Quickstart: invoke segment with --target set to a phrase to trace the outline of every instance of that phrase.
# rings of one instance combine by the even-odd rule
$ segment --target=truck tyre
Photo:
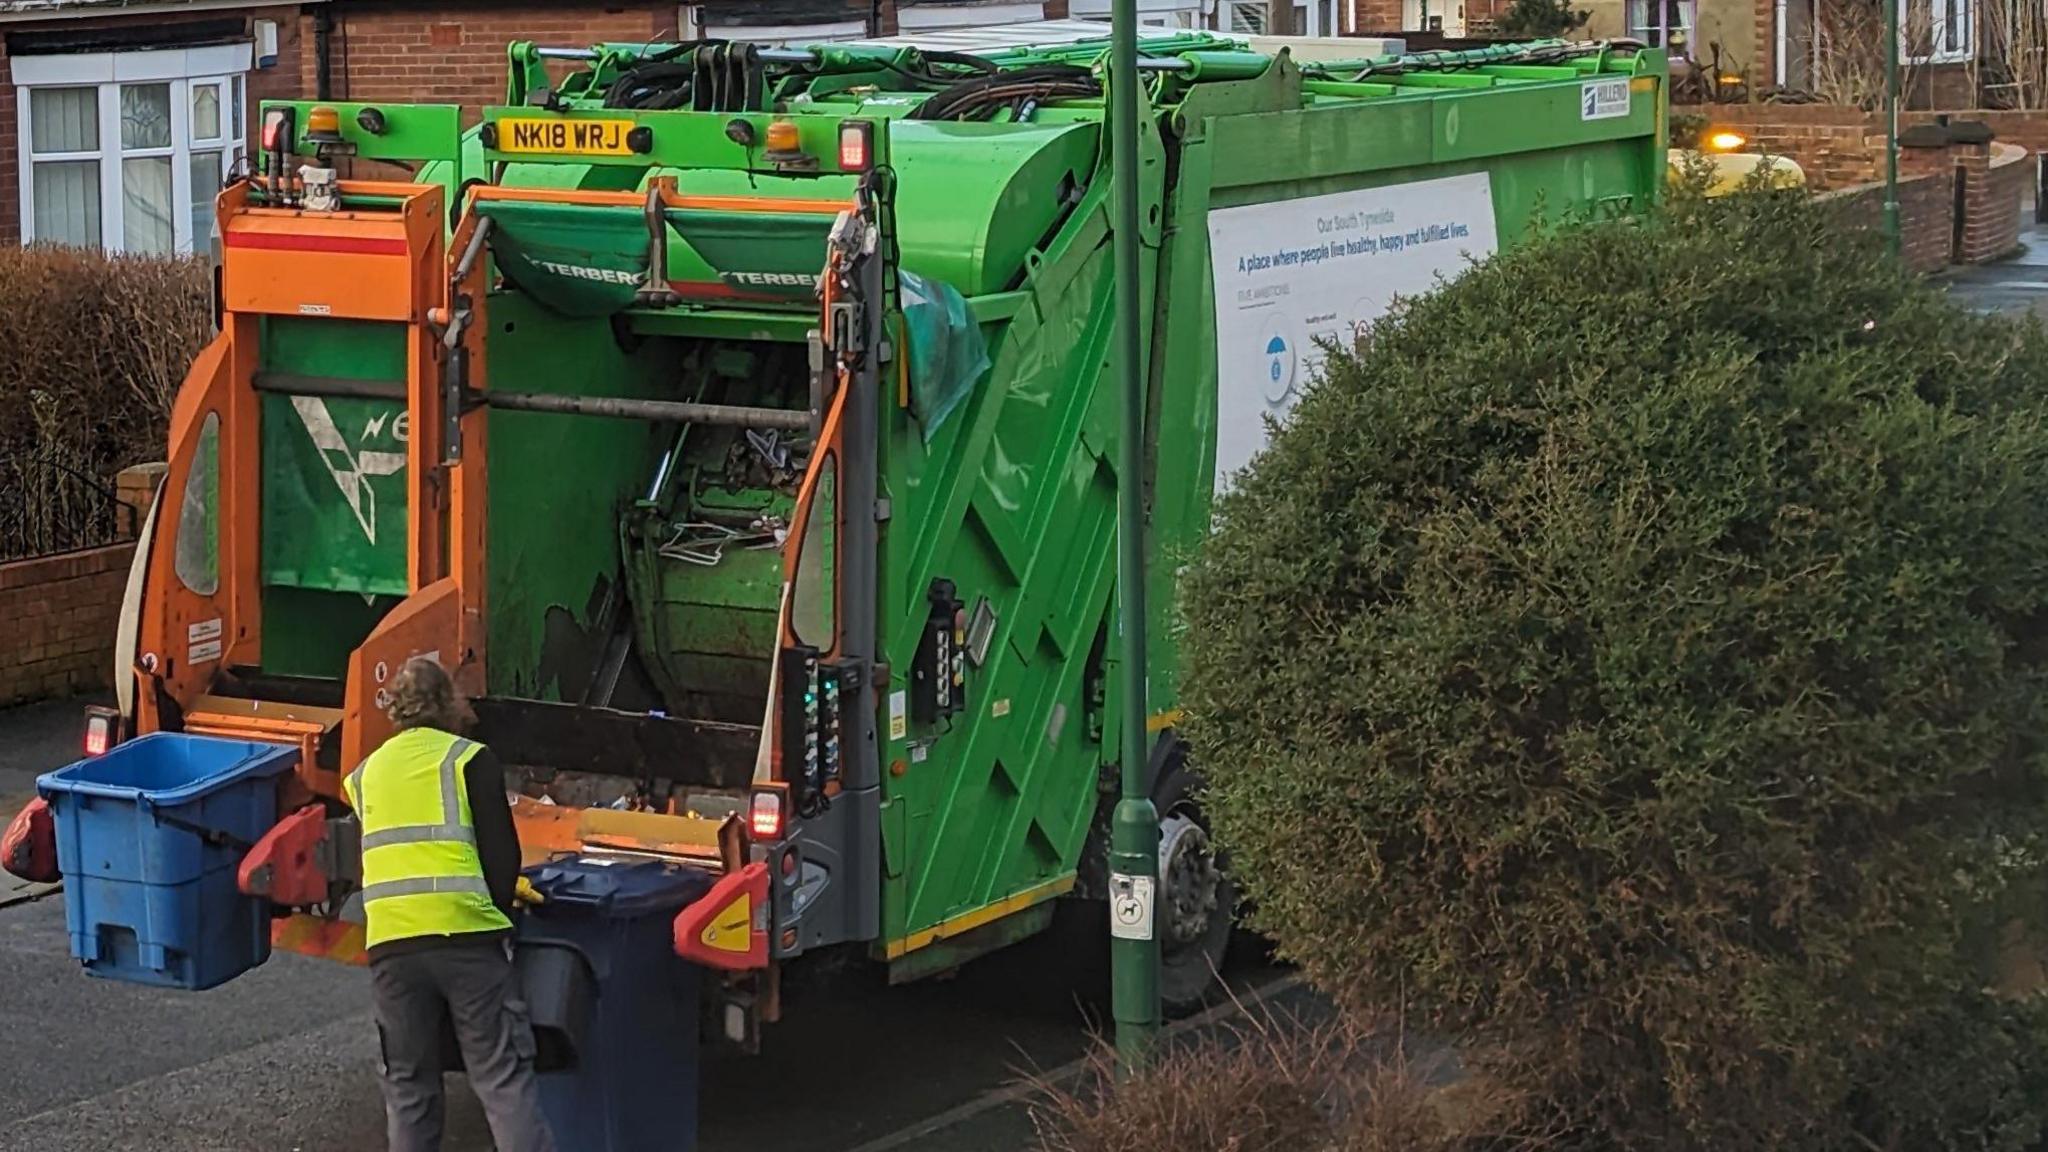
[[[1221,987],[1221,975],[1231,942],[1238,896],[1225,856],[1213,849],[1207,819],[1199,804],[1200,780],[1187,762],[1184,746],[1169,733],[1164,738],[1152,795],[1162,823],[1159,859],[1160,889],[1156,913],[1161,953],[1160,991],[1162,1006],[1168,1016],[1186,1015],[1203,1006]]]

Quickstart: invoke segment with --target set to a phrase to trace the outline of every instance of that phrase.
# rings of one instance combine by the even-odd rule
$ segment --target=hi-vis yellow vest
[[[482,746],[433,729],[415,728],[393,735],[344,780],[344,790],[361,823],[363,887],[367,947],[414,937],[451,935],[511,928],[510,920],[492,903],[475,843],[474,824],[465,786],[465,768]]]

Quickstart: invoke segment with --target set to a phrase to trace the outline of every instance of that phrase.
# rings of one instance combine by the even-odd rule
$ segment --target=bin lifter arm
[[[331,903],[339,888],[360,882],[359,824],[351,817],[330,820],[323,806],[312,803],[283,818],[250,849],[237,869],[237,884],[244,895],[264,897],[281,906],[302,907]]]
[[[54,819],[47,802],[39,797],[31,801],[10,822],[0,840],[0,868],[21,879],[35,883],[56,883],[60,878],[57,858]]]
[[[682,910],[673,923],[673,943],[678,957],[704,966],[727,971],[743,971],[766,968],[768,961],[769,874],[766,862],[755,862],[720,879],[707,893]]]

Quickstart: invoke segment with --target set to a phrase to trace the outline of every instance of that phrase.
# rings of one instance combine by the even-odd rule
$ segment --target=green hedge
[[[1653,222],[1592,224],[1502,255],[1382,322],[1365,356],[1339,356],[1219,507],[1217,532],[1184,581],[1189,730],[1209,780],[1211,813],[1265,930],[1321,984],[1357,1010],[1396,1006],[1473,1042],[1476,1061],[1565,1120],[1575,1148],[2023,1149],[2039,1136],[2048,1092],[2038,997],[1988,992],[1997,934],[2040,927],[2048,722],[2048,344],[2039,328],[1971,315],[1895,272],[1876,244],[1794,197],[1675,203]]]

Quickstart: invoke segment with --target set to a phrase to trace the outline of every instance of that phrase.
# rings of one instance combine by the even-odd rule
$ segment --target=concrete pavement
[[[1941,276],[1941,282],[1968,306],[1982,311],[2018,314],[2030,312],[2048,319],[2048,226],[2032,224],[2032,211],[2030,206],[2021,234],[2022,248],[2010,258],[1989,264],[1955,268]]]

